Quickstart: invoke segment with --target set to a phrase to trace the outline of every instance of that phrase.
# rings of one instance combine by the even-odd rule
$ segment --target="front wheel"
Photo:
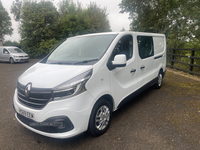
[[[160,71],[157,78],[157,81],[155,85],[153,86],[157,89],[160,89],[162,85],[163,79],[163,75]]]
[[[93,136],[99,136],[106,132],[106,131],[109,127],[111,120],[112,115],[112,111],[111,107],[112,108],[109,102],[105,99],[100,99],[95,105],[92,111],[90,118],[88,130]]]
[[[13,64],[15,63],[13,58],[10,58],[10,63]]]

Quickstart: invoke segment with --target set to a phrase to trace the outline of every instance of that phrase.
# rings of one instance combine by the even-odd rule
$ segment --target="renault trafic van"
[[[157,88],[161,87],[166,68],[166,42],[165,35],[161,34],[130,32],[113,32],[111,33],[106,33],[92,34],[73,37],[67,39],[54,50],[45,58],[28,69],[18,78],[17,85],[14,95],[14,102],[15,116],[20,123],[27,128],[39,134],[50,137],[57,138],[67,138],[72,137],[85,131],[88,131],[95,136],[102,135],[108,128],[110,124],[112,116],[112,112],[116,110],[125,103],[149,87],[153,85]]]

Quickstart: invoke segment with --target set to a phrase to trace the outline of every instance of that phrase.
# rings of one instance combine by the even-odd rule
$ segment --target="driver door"
[[[111,57],[111,61],[113,61],[114,57],[118,54],[125,54],[127,59],[126,66],[124,67],[118,67],[110,71],[111,85],[111,91],[112,95],[115,100],[116,104],[117,107],[121,101],[122,100],[135,90],[135,86],[137,82],[137,72],[136,67],[137,69],[137,63],[135,55],[135,51],[133,49],[133,36],[131,35],[126,35],[122,37],[121,38],[116,45],[112,53]]]

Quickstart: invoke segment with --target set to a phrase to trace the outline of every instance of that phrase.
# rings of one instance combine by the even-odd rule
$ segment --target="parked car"
[[[112,116],[112,112],[120,108],[123,104],[132,99],[137,95],[149,87],[153,85],[157,88],[161,87],[166,68],[166,42],[165,35],[161,34],[132,32],[113,32],[109,33],[103,33],[78,36],[69,38],[60,45],[45,58],[31,67],[18,78],[17,85],[14,95],[14,108],[16,112],[15,116],[22,125],[31,130],[42,135],[55,138],[67,138],[72,137],[83,132],[88,131],[95,136],[100,136],[107,130],[110,124]]]
[[[12,63],[12,64],[16,62],[29,62],[29,58],[28,54],[24,52],[20,49],[18,47],[10,46],[0,46],[0,61],[3,61]]]

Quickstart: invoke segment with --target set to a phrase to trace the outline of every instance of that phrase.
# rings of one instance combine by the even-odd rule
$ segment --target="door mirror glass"
[[[112,62],[113,67],[125,67],[126,65],[126,55],[124,54],[119,54],[115,56],[113,61]]]

